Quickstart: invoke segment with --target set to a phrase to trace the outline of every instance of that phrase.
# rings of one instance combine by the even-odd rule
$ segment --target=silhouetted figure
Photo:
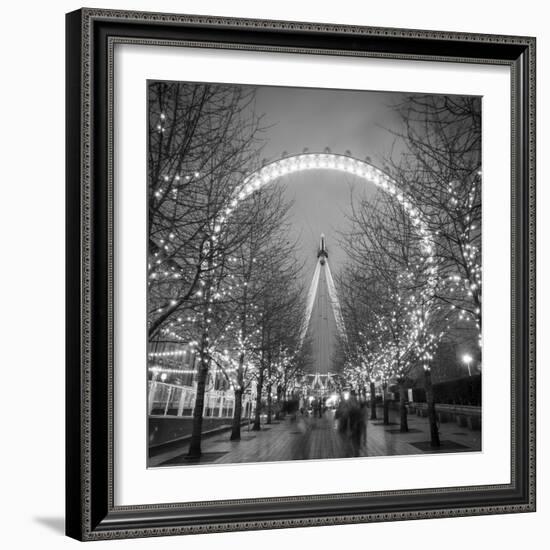
[[[349,415],[350,441],[351,440],[353,455],[358,457],[360,448],[361,438],[361,410],[358,403],[355,401],[350,404]]]
[[[359,445],[360,449],[364,448],[366,452],[367,438],[368,412],[368,403],[364,400],[360,405],[360,415],[359,419],[360,429],[360,438]]]
[[[349,420],[349,409],[347,401],[340,401],[338,408],[336,409],[335,416],[338,422],[338,430],[341,434],[345,434],[347,432]]]

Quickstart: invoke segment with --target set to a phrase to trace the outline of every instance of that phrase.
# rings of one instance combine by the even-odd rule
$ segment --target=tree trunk
[[[385,425],[389,425],[389,402],[387,388],[387,383],[383,383],[383,424]]]
[[[404,383],[400,385],[399,394],[400,392],[400,432],[405,433],[403,432],[408,432],[407,411],[406,403],[407,397],[407,389]]]
[[[372,421],[377,419],[376,408],[375,384],[372,380],[370,383],[371,406],[371,413],[370,417]]]
[[[254,423],[252,429],[253,431],[257,431],[261,430],[261,398],[263,383],[264,373],[263,368],[260,368],[260,371],[257,385],[256,406],[255,416]]]
[[[427,407],[430,430],[430,445],[435,448],[440,447],[440,441],[437,423],[435,406],[435,402],[430,370],[425,370],[425,389],[426,393]]]
[[[241,431],[242,409],[242,399],[243,393],[242,386],[240,386],[239,389],[235,389],[235,407],[233,419],[232,424],[232,429],[231,433],[230,440],[235,440],[237,441],[241,439]]]
[[[230,440],[240,440],[241,436],[240,431],[241,431],[242,409],[242,401],[244,382],[243,370],[244,362],[244,352],[241,352],[239,359],[239,364],[237,372],[237,385],[235,391],[235,406],[232,424],[232,430]]]
[[[193,421],[192,432],[188,454],[189,457],[196,458],[201,456],[201,449],[202,427],[205,391],[209,365],[206,357],[205,350],[207,346],[208,338],[208,333],[204,330],[201,342],[200,355],[201,358],[197,382],[197,386],[195,404],[193,414]]]
[[[272,399],[271,392],[272,388],[271,383],[269,383],[266,388],[267,394],[267,415],[266,424],[272,424]]]
[[[277,407],[275,415],[275,420],[280,420],[283,416],[283,408],[287,406],[286,405],[284,398],[284,393],[283,389],[280,384],[277,387]]]
[[[197,458],[201,456],[201,447],[204,400],[207,378],[209,367],[209,359],[206,352],[208,348],[209,342],[208,324],[207,314],[210,295],[210,290],[207,290],[204,297],[202,334],[199,352],[200,364],[197,382],[195,405],[193,413],[193,420],[192,433],[189,447],[188,456],[192,458]],[[212,241],[210,241],[208,260],[208,269],[212,269],[213,260],[211,252],[212,248]],[[206,288],[210,289],[208,283]]]
[[[273,404],[272,395],[272,355],[271,348],[269,348],[268,353],[268,363],[267,367],[268,383],[266,388],[267,394],[267,416],[266,423],[270,425],[272,424],[272,410]]]
[[[237,373],[237,385],[235,391],[235,407],[230,440],[241,440],[242,401],[244,385],[244,369],[245,351],[241,350],[239,357],[239,361]],[[243,296],[243,308],[241,312],[241,318],[240,322],[241,336],[244,339],[247,332],[247,294],[248,287],[245,285]]]

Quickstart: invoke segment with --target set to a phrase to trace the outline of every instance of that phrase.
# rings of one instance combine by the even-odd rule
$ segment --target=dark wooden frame
[[[66,444],[66,534],[85,540],[365,522],[535,511],[535,38],[487,35],[197,16],[84,9],[67,14],[67,157],[66,186],[67,215]],[[112,424],[113,314],[112,307],[113,221],[112,198],[112,57],[114,43],[134,43],[296,52],[508,65],[512,76],[512,213],[512,388],[511,403],[512,423],[511,484],[502,485],[271,498],[190,504],[180,503],[115,507],[113,499]]]

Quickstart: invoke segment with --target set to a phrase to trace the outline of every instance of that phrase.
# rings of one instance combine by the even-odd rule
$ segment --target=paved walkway
[[[381,421],[382,413],[381,408],[378,412],[378,420],[368,420],[366,443],[358,449],[354,449],[348,436],[342,434],[337,430],[333,411],[327,411],[323,418],[299,418],[295,421],[288,419],[268,425],[262,425],[262,431],[248,431],[247,427],[243,426],[241,441],[229,441],[229,432],[222,433],[203,438],[202,447],[203,456],[199,459],[188,460],[186,456],[188,443],[159,455],[150,460],[150,467],[221,463],[244,463],[255,462],[342,458],[357,456],[379,456],[420,454],[438,452],[481,451],[481,432],[458,427],[454,422],[440,424],[440,438],[443,445],[438,449],[431,448],[429,442],[429,427],[427,419],[412,415],[408,417],[409,433],[400,433],[397,413],[390,411],[391,424],[384,426]]]

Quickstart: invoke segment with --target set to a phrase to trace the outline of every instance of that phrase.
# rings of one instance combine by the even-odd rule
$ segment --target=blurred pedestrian
[[[335,413],[335,417],[338,423],[338,431],[342,434],[346,434],[348,427],[349,417],[348,402],[345,400],[341,400]]]
[[[360,451],[364,451],[363,456],[366,456],[367,444],[367,437],[368,415],[368,405],[367,401],[362,401],[360,405],[359,426],[360,435],[360,439],[359,443]]]
[[[360,402],[354,398],[350,405],[349,421],[350,425],[350,436],[353,454],[355,456],[360,456],[363,446],[366,442],[366,416],[367,410],[366,403]]]

